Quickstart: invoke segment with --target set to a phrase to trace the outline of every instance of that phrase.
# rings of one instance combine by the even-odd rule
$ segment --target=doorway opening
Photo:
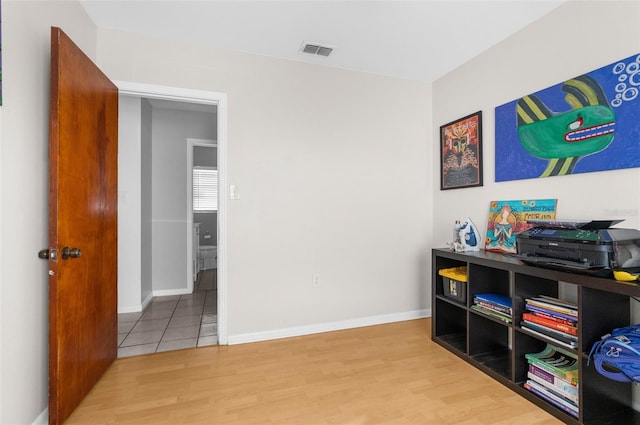
[[[123,161],[128,149],[133,151],[133,174],[140,182],[130,193],[126,190],[131,180],[124,181],[124,189],[119,190],[119,202],[125,206],[119,210],[119,215],[129,213],[123,223],[134,221],[134,232],[128,232],[122,242],[126,243],[140,235],[140,240],[133,244],[133,251],[140,251],[137,260],[131,261],[130,255],[123,255],[124,271],[133,263],[133,278],[119,275],[119,292],[132,298],[128,301],[119,302],[119,313],[134,316],[152,307],[166,315],[168,310],[180,307],[189,307],[183,315],[201,308],[204,302],[216,312],[217,344],[227,344],[226,319],[226,113],[226,94],[123,82],[114,82],[119,87],[121,102],[121,114],[128,108],[123,99],[132,99],[141,105],[140,119],[145,115],[145,105],[150,110],[160,105],[164,109],[177,109],[186,114],[212,114],[214,121],[214,134],[197,132],[182,140],[182,146],[189,146],[188,155],[181,154],[181,167],[169,167],[167,180],[152,191],[156,196],[149,196],[150,177],[151,173],[149,167],[159,167],[157,162],[150,164],[151,143],[142,136],[138,146],[121,149],[119,163]],[[210,220],[203,227],[203,235],[196,235],[194,223],[202,222],[202,217],[194,220],[192,192],[192,162],[194,157],[191,145],[215,145],[216,157],[216,172],[218,180],[218,195],[214,222]],[[172,185],[179,185],[184,203],[176,199],[168,199],[165,211],[154,215],[150,209],[162,210],[159,193],[170,191]],[[211,259],[207,258],[207,268],[202,267],[204,259],[195,243],[202,240],[216,247],[215,268],[211,267]],[[180,261],[180,266],[172,268],[171,274],[181,269],[180,277],[169,279],[174,287],[162,283],[162,277],[170,271],[163,269],[168,263]],[[125,119],[120,120],[122,126],[133,126],[133,132],[144,134],[145,124]],[[198,291],[204,285],[216,290],[214,300],[211,292],[206,302]],[[136,204],[136,212],[127,211],[127,202]],[[160,320],[152,324],[147,321],[146,326],[163,326]],[[203,316],[203,326],[211,324],[210,319]],[[176,168],[185,171],[179,177],[170,175],[179,172]],[[154,306],[156,300],[163,302],[162,308]],[[166,257],[168,251],[176,258]],[[122,267],[119,253],[119,272]],[[175,126],[171,126],[166,132],[172,131]],[[165,328],[164,333],[170,332],[170,328]],[[176,209],[184,211],[182,216]],[[131,249],[130,243],[125,249]]]
[[[218,190],[217,145],[215,139],[200,139],[188,138],[186,146],[187,158],[187,193],[187,215],[191,220],[191,228],[187,229],[187,240],[191,255],[189,259],[192,272],[191,278],[194,282],[201,280],[200,271],[207,275],[211,274],[210,270],[217,270],[218,226]]]

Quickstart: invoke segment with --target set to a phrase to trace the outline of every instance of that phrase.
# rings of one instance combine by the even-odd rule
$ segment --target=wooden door
[[[49,424],[57,424],[64,422],[117,356],[117,137],[118,89],[59,28],[51,28],[50,157],[49,230],[49,321]]]

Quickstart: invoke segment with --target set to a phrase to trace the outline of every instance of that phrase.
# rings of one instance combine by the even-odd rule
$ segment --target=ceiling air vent
[[[324,46],[316,43],[311,43],[303,42],[301,50],[304,53],[319,56],[328,57],[332,53],[333,47]]]

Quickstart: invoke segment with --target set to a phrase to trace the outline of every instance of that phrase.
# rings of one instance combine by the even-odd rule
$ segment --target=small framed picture
[[[482,111],[474,113],[444,125],[440,127],[440,158],[441,180],[441,190],[481,186],[483,185],[482,153]]]

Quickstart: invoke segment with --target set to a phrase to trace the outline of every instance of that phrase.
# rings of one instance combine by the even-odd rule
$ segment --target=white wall
[[[152,108],[152,240],[153,250],[152,261],[153,291],[154,295],[165,295],[175,293],[185,293],[189,284],[187,276],[188,267],[187,256],[187,230],[191,231],[192,220],[187,211],[187,177],[190,175],[187,168],[187,138],[208,139],[216,139],[215,118],[213,114],[193,111],[172,110],[160,108]]]
[[[118,192],[119,196],[118,207],[118,313],[141,311],[142,303],[142,188],[141,180],[142,148],[142,114],[141,99],[136,97],[120,96],[119,101],[118,162]]]
[[[439,126],[478,110],[483,110],[484,156],[484,187],[433,192],[434,223],[433,246],[443,247],[451,238],[451,229],[455,219],[470,215],[480,229],[481,236],[485,235],[488,217],[489,202],[493,200],[558,198],[557,218],[622,218],[626,220],[621,226],[636,228],[640,227],[640,169],[631,169],[495,183],[494,178],[495,154],[495,128],[494,115],[495,107],[640,52],[640,1],[599,1],[579,2],[571,1],[437,81],[433,85],[433,115],[432,174],[435,186],[439,186]]]
[[[224,51],[104,30],[99,33],[99,63],[112,79],[226,93],[228,97],[228,159],[229,183],[237,186],[241,199],[228,202],[228,332],[230,336],[365,317],[420,311],[429,307],[429,250],[432,186],[430,140],[431,93],[429,85],[372,75]],[[311,288],[312,273],[321,275],[321,288]]]
[[[0,136],[0,325],[0,424],[26,424],[34,422],[47,407],[48,395],[48,286],[47,262],[37,258],[37,252],[48,245],[48,145],[50,43],[50,26],[60,26],[91,58],[96,56],[96,29],[76,1],[29,1],[3,0],[2,5],[2,40],[3,104],[0,108],[1,119]]]

